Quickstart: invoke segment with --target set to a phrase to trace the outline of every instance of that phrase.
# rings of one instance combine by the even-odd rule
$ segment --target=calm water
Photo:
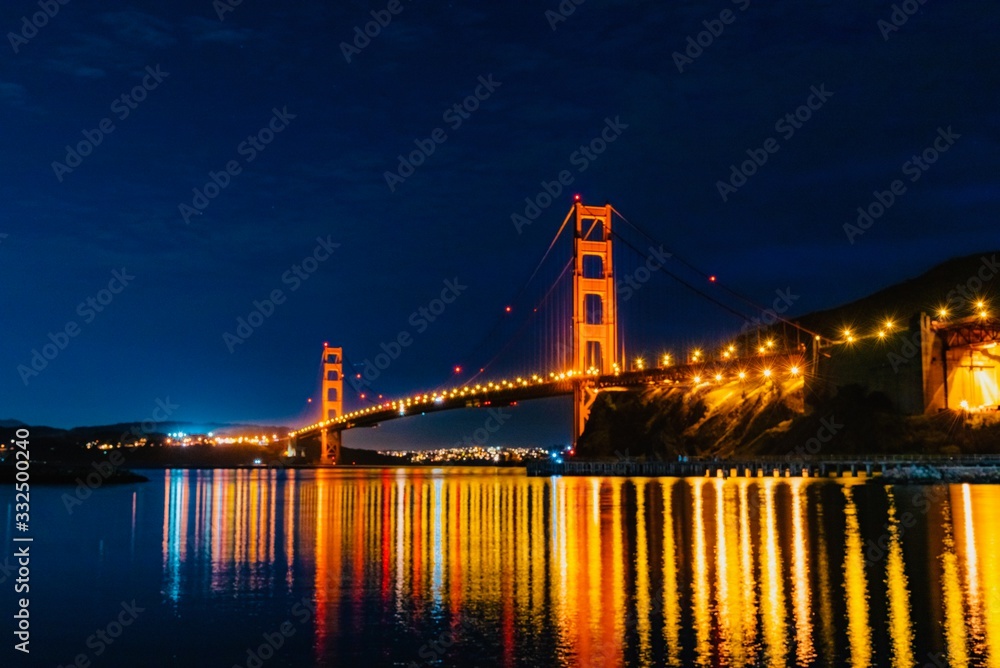
[[[449,469],[373,469],[337,471],[156,471],[146,485],[101,489],[70,515],[60,499],[66,488],[34,488],[32,496],[32,662],[2,665],[70,665],[82,653],[92,666],[373,666],[1000,665],[1000,486],[893,487],[786,479],[529,479],[519,470]],[[3,587],[3,637],[10,638],[10,580]],[[13,489],[4,486],[5,525],[9,547]],[[116,636],[90,637],[100,628]]]

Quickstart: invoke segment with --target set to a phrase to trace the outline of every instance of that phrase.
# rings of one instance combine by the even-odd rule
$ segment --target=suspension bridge
[[[324,344],[322,362],[322,391],[320,420],[290,433],[290,451],[303,439],[320,440],[320,463],[338,463],[343,432],[409,416],[463,408],[503,406],[546,397],[573,396],[573,445],[584,431],[593,404],[601,392],[633,390],[657,383],[687,388],[729,382],[764,383],[807,374],[806,345],[800,340],[821,338],[730,289],[717,284],[715,276],[701,271],[669,251],[610,206],[587,206],[577,197],[534,271],[512,301],[526,305],[527,318],[513,329],[501,319],[481,345],[497,344],[500,349],[471,379],[455,387],[440,386],[389,400],[370,391],[359,393],[370,405],[344,412],[345,359],[342,348]],[[624,313],[631,310],[630,321],[648,323],[671,307],[657,304],[652,312],[642,313],[635,295],[655,295],[656,291],[643,289],[654,273],[662,273],[701,299],[705,299],[739,317],[743,323],[760,322],[695,283],[720,288],[754,312],[771,314],[765,325],[791,326],[792,336],[761,338],[760,328],[752,328],[722,347],[717,354],[696,349],[676,359],[665,353],[654,358],[626,357]],[[525,369],[486,380],[486,375],[508,358],[519,359]],[[695,279],[684,278],[666,266],[668,260],[686,267]],[[564,233],[572,233],[572,244],[558,245]],[[617,247],[623,247],[627,259],[618,259]],[[570,256],[558,262],[561,250]],[[629,334],[638,341],[637,328]],[[618,229],[624,223],[629,235]]]

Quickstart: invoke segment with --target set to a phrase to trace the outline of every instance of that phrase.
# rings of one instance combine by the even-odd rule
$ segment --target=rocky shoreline
[[[33,462],[30,469],[30,480],[31,484],[56,485],[72,485],[77,484],[95,474],[95,469],[83,466],[44,464]],[[101,473],[99,477],[101,484],[123,484],[149,482],[148,478],[125,469],[113,469],[108,474]],[[14,466],[3,464],[0,468],[0,484],[14,484],[16,480],[16,470]]]
[[[920,464],[890,469],[872,480],[886,484],[922,484],[945,483],[972,483],[993,484],[1000,483],[1000,468],[994,467],[982,467],[953,465],[924,465]]]

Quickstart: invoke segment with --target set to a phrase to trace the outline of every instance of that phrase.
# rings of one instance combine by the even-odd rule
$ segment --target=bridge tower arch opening
[[[574,205],[575,226],[574,237],[573,306],[572,335],[572,359],[574,375],[574,447],[582,434],[598,392],[592,374],[608,375],[619,371],[619,346],[616,297],[612,255],[612,206],[587,206],[578,201]]]
[[[323,374],[321,408],[322,412],[320,423],[343,416],[343,356],[341,347],[334,347],[324,344],[323,359]],[[342,436],[342,431],[338,429],[332,430],[324,426],[321,430],[321,463],[328,464],[334,464],[340,461]]]

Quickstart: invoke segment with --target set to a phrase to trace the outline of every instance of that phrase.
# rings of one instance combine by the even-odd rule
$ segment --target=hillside
[[[604,392],[598,398],[577,450],[581,456],[605,458],[639,457],[672,459],[680,455],[721,456],[755,454],[783,455],[829,453],[983,453],[1000,451],[1000,422],[991,414],[973,419],[952,411],[929,416],[904,417],[885,395],[851,383],[822,393],[800,381],[781,383],[766,381],[744,386],[735,381],[718,386],[705,383],[692,390],[666,386],[650,386],[638,392]],[[999,251],[956,258],[942,263],[921,274],[841,306],[792,318],[806,328],[836,338],[846,325],[862,336],[889,318],[904,326],[917,313],[947,308],[952,318],[970,315],[972,300],[982,297],[1000,309],[1000,278]]]
[[[863,327],[890,319],[907,319],[920,312],[935,313],[945,305],[953,315],[969,315],[971,297],[1000,296],[1000,250],[951,259],[935,266],[920,275],[881,289],[869,295],[836,307],[803,315],[792,319],[808,329],[830,336],[837,336],[844,326]]]

